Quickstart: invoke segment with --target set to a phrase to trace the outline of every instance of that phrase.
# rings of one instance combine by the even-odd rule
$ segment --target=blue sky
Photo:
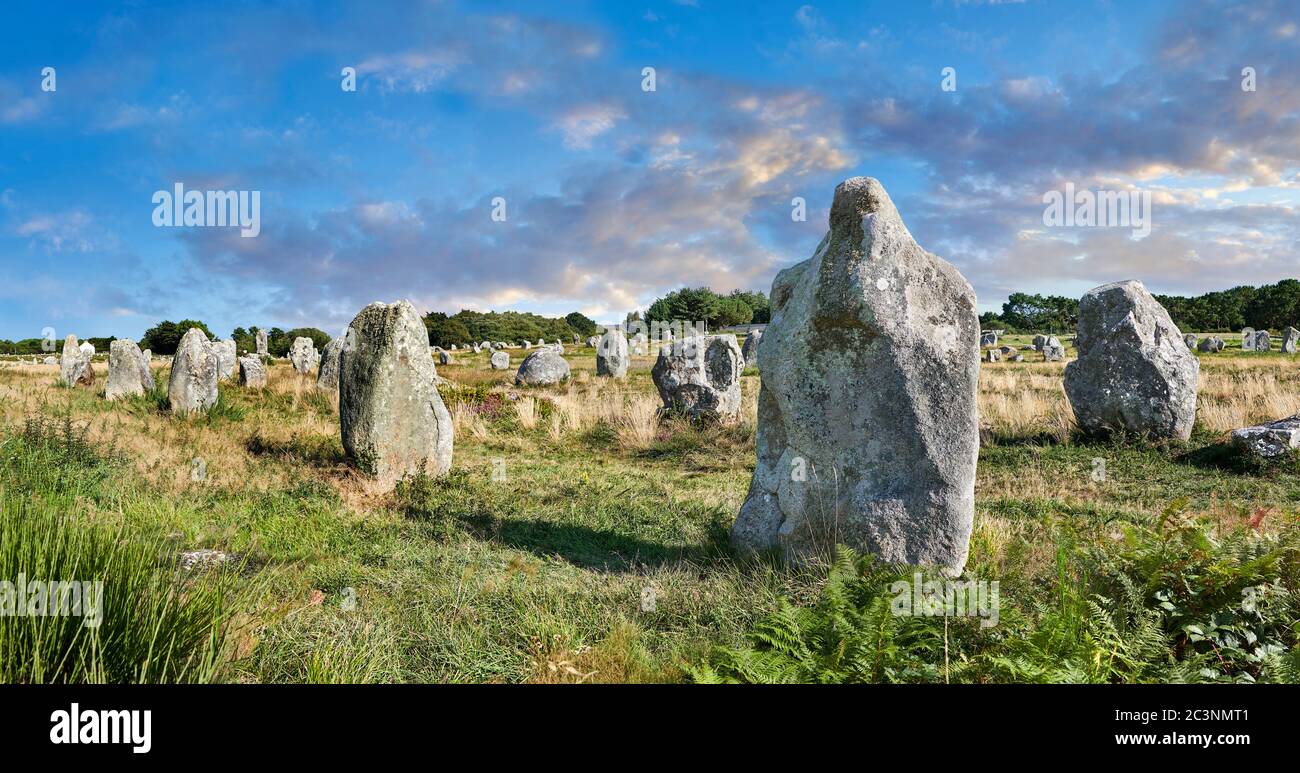
[[[856,174],[880,178],[921,246],[955,263],[975,288],[982,310],[996,309],[1015,290],[1077,295],[1100,283],[1138,277],[1156,292],[1191,293],[1299,276],[1300,98],[1300,4],[1292,2],[993,2],[988,1],[761,3],[660,1],[597,3],[237,3],[11,4],[0,32],[0,338],[39,337],[46,326],[62,335],[136,337],[160,319],[200,318],[223,337],[237,326],[316,326],[335,334],[369,301],[409,298],[423,309],[518,309],[612,320],[683,284],[766,290],[778,269],[807,258],[821,238],[834,184]],[[1151,235],[1138,240],[1123,228],[1044,229],[1043,194],[1070,181],[1079,188],[1150,192],[1154,204]],[[249,239],[230,228],[156,228],[151,196],[179,182],[188,189],[261,191],[261,234]],[[340,88],[343,66],[358,72],[356,92]],[[807,201],[806,222],[789,217],[795,196]],[[57,90],[41,90],[44,67],[56,68]],[[643,67],[656,68],[656,90],[642,91]],[[1241,89],[1242,67],[1256,70],[1256,90]],[[506,200],[506,221],[492,221],[492,199]],[[956,70],[956,91],[940,88],[945,66]]]

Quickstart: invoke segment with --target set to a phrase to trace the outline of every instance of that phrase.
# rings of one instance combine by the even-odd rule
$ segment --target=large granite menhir
[[[1162,305],[1137,280],[1128,280],[1100,286],[1085,294],[1079,304],[1077,335],[1078,359],[1066,365],[1064,387],[1079,427],[1087,433],[1129,432],[1148,437],[1188,439],[1195,419],[1199,360],[1187,347],[1181,334]]]
[[[404,476],[422,472],[431,476],[446,474],[452,464],[453,428],[450,415],[437,390],[435,365],[429,354],[427,330],[409,300],[391,304],[371,303],[353,319],[339,355],[339,409],[342,443],[349,458],[362,470],[390,487]]]
[[[758,405],[757,462],[748,495],[732,530],[732,541],[741,549],[781,548],[788,557],[828,556],[841,543],[874,553],[887,562],[937,565],[954,574],[965,566],[973,520],[979,427],[976,410],[980,333],[974,290],[954,267],[917,245],[880,182],[859,176],[838,185],[830,212],[830,230],[811,258],[777,274],[771,290],[772,317],[756,353],[762,382]]]

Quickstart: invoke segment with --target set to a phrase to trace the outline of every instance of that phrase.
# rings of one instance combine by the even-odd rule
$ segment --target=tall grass
[[[84,431],[67,420],[35,419],[0,442],[0,581],[6,582],[0,595],[0,682],[45,683],[206,682],[218,680],[227,658],[234,610],[229,577],[217,572],[186,578],[178,572],[175,552],[159,531],[130,528],[109,518],[89,517],[84,496],[103,483],[118,464],[111,455],[101,455],[85,440]],[[38,588],[52,582],[79,584],[75,596],[69,586],[42,602]],[[32,599],[23,611],[18,606],[19,595]]]

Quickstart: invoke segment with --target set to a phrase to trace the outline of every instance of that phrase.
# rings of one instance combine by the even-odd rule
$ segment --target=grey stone
[[[43,364],[48,365],[59,365],[59,359],[53,356],[48,356],[43,359]]]
[[[200,328],[191,328],[182,338],[173,359],[168,387],[169,404],[172,412],[179,415],[205,411],[215,405],[218,396],[219,366],[218,359],[212,344]]]
[[[758,365],[757,352],[758,348],[763,336],[763,330],[753,330],[748,334],[743,345],[742,352],[745,367],[754,366]]]
[[[1255,351],[1259,351],[1266,352],[1271,350],[1271,339],[1268,330],[1258,330],[1255,334],[1255,342],[1254,347]]]
[[[1042,346],[1041,350],[1044,357],[1044,362],[1053,361],[1063,361],[1065,358],[1065,350],[1058,338],[1054,336],[1048,336]]]
[[[740,375],[744,365],[743,356],[734,334],[691,336],[662,346],[651,374],[660,396],[665,410],[681,411],[693,418],[708,418],[733,422],[738,416],[740,408]]]
[[[1041,352],[1046,344],[1048,339],[1046,336],[1040,334],[1033,337],[1032,342],[1032,347],[1037,351]]]
[[[492,354],[490,360],[490,365],[493,370],[507,370],[510,366],[510,357],[508,353],[501,351],[497,351]]]
[[[986,352],[986,360],[989,362],[997,362],[1001,360],[1001,355],[998,349],[990,348],[985,350]]]
[[[628,342],[624,333],[620,328],[610,328],[603,336],[598,339],[596,357],[596,372],[598,376],[616,377],[620,378],[626,375],[630,361]]]
[[[980,346],[983,347],[996,347],[998,344],[998,336],[996,332],[992,331],[981,331]]]
[[[771,318],[758,353],[762,382],[758,408],[757,461],[749,492],[732,532],[733,542],[742,549],[782,548],[787,556],[829,555],[840,542],[876,554],[888,563],[935,564],[957,573],[966,562],[973,517],[979,430],[976,405],[980,331],[973,289],[953,266],[917,245],[882,186],[872,178],[852,178],[838,186],[830,213],[830,231],[810,259],[779,272],[771,288]]]
[[[87,361],[95,356],[96,352],[94,345],[87,341],[80,344],[79,348],[83,356],[87,358]]]
[[[220,379],[230,379],[235,377],[236,373],[237,357],[236,342],[232,339],[217,341],[213,343],[213,351],[218,356],[219,375]]]
[[[180,568],[188,572],[215,569],[234,560],[234,556],[221,551],[210,549],[198,549],[180,552]]]
[[[78,345],[78,341],[76,335],[68,335],[65,340],[60,363],[60,382],[67,386],[89,386],[94,384],[94,373],[90,358],[86,354],[82,347]]]
[[[1017,347],[1009,345],[1002,345],[998,350],[1001,355],[1008,356],[1013,354],[1018,351]]]
[[[260,356],[248,355],[238,358],[239,378],[240,385],[249,388],[262,388],[266,386],[268,380],[266,367]]]
[[[1234,430],[1231,434],[1233,446],[1265,458],[1273,458],[1300,447],[1300,415],[1290,417],[1264,424]]]
[[[263,357],[268,356],[268,342],[267,333],[265,330],[259,329],[256,333],[256,354]]]
[[[1131,280],[1104,285],[1087,292],[1080,301],[1078,321],[1078,358],[1066,366],[1064,387],[1080,428],[1089,432],[1124,430],[1151,437],[1188,439],[1195,419],[1199,360],[1183,343],[1182,335],[1165,310],[1138,280]]]
[[[1241,338],[1241,347],[1242,351],[1254,351],[1256,338],[1254,328],[1247,327],[1242,329]]]
[[[445,366],[454,364],[454,360],[451,354],[445,350],[440,350],[438,353],[438,364]]]
[[[587,346],[591,348],[596,348],[599,344],[601,340],[601,336],[593,336],[587,339]]]
[[[1189,350],[1195,350],[1199,341],[1195,334],[1188,333],[1183,336],[1185,345],[1187,346]]]
[[[339,409],[342,443],[347,454],[359,468],[388,486],[408,475],[421,472],[438,477],[450,469],[453,451],[453,429],[451,417],[436,388],[436,368],[428,352],[427,330],[410,301],[400,301],[392,304],[372,303],[359,312],[350,325],[340,354],[339,379]]]
[[[518,369],[515,380],[516,385],[543,385],[556,384],[570,377],[570,366],[557,350],[551,347],[545,347],[526,356]]]
[[[142,380],[141,365],[141,353],[137,344],[129,339],[116,339],[110,342],[109,353],[109,368],[105,394],[106,399],[112,400],[144,394],[148,390]]]
[[[150,349],[146,349],[140,352],[139,359],[140,380],[142,385],[146,392],[150,392],[154,390],[156,386],[156,382],[151,367],[152,354]]]
[[[1288,354],[1297,354],[1297,344],[1300,343],[1300,331],[1294,327],[1288,326],[1282,330],[1281,347],[1281,352]]]
[[[331,392],[337,392],[339,385],[340,353],[344,345],[347,334],[345,330],[344,336],[333,338],[326,344],[321,356],[317,384],[317,388]]]
[[[320,360],[319,354],[315,348],[313,340],[308,337],[296,337],[289,352],[289,358],[295,370],[301,375],[309,375],[318,367]]]
[[[1223,350],[1225,346],[1224,340],[1217,336],[1209,336],[1200,341],[1197,346],[1199,352],[1219,352]]]

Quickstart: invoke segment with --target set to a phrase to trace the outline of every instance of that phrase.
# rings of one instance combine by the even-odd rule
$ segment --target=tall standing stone
[[[1078,359],[1066,366],[1064,387],[1080,428],[1089,433],[1122,430],[1153,437],[1188,439],[1195,419],[1199,360],[1184,344],[1181,333],[1165,310],[1138,280],[1130,280],[1103,285],[1086,293],[1080,301],[1078,317]]]
[[[116,339],[110,342],[109,351],[109,367],[105,398],[110,400],[141,395],[153,387],[146,387],[142,379],[141,362],[141,353],[136,343],[129,339]]]
[[[231,379],[235,377],[237,364],[237,353],[236,342],[232,339],[217,341],[213,343],[213,351],[218,356],[219,375],[220,379]]]
[[[1289,354],[1297,354],[1297,344],[1300,343],[1300,331],[1294,327],[1288,326],[1282,330],[1281,349],[1282,353]]]
[[[1241,338],[1241,347],[1242,351],[1255,351],[1256,342],[1255,330],[1251,327],[1247,327],[1242,329]]]
[[[347,334],[342,337],[336,337],[326,344],[321,357],[317,383],[317,388],[331,392],[337,392],[339,385],[340,354]]]
[[[140,377],[141,383],[146,392],[150,392],[154,390],[156,386],[156,382],[151,369],[152,354],[150,349],[144,349],[140,354],[139,361]]]
[[[762,383],[758,406],[757,461],[749,492],[731,533],[737,547],[756,550],[779,546],[790,557],[827,556],[841,543],[869,551],[890,563],[935,564],[955,573],[965,565],[972,526],[979,427],[976,408],[980,331],[973,289],[954,267],[917,245],[881,184],[873,178],[852,178],[838,185],[830,213],[830,230],[810,259],[779,272],[772,285],[770,319],[758,355]]]
[[[191,328],[182,338],[172,361],[168,389],[169,404],[173,414],[182,415],[209,410],[215,404],[218,396],[219,364],[213,345],[200,328]]]
[[[450,469],[453,450],[453,430],[451,417],[436,388],[435,364],[429,355],[427,329],[409,300],[391,304],[371,303],[354,318],[340,355],[339,406],[342,443],[346,452],[358,467],[389,486],[404,476],[421,472],[439,477]]]
[[[65,340],[60,363],[60,382],[67,386],[89,386],[94,384],[94,373],[90,358],[79,344],[76,335],[68,335]]]
[[[757,366],[757,353],[758,347],[761,342],[764,332],[760,329],[750,331],[745,340],[742,350],[742,354],[744,361],[746,367]]]
[[[1271,350],[1271,339],[1268,330],[1258,330],[1255,334],[1255,340],[1254,347],[1255,351],[1260,351],[1267,352]]]
[[[596,346],[596,372],[598,376],[606,376],[620,378],[626,376],[630,360],[628,343],[624,332],[619,328],[610,328],[599,339]]]
[[[267,331],[259,328],[256,333],[256,355],[260,357],[265,357],[269,356]]]
[[[310,375],[319,364],[320,358],[312,339],[308,337],[297,337],[290,348],[289,358],[296,371],[303,375]]]
[[[683,411],[692,418],[708,418],[731,422],[738,417],[740,409],[740,375],[744,366],[743,354],[733,334],[693,336],[661,346],[651,374],[666,411]]]

